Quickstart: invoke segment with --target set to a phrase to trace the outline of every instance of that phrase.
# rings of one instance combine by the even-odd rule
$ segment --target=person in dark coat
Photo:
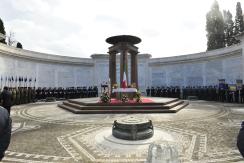
[[[10,112],[12,104],[12,95],[10,91],[9,92],[8,87],[5,86],[3,91],[0,96],[1,102],[2,102],[2,106],[6,109],[7,109],[7,110],[10,116]]]
[[[242,121],[241,126],[241,128],[237,137],[237,146],[243,158],[244,156],[244,121]]]
[[[7,149],[10,143],[11,136],[12,122],[12,121],[7,111],[7,110],[2,107],[0,107],[0,162],[3,159],[5,152]]]

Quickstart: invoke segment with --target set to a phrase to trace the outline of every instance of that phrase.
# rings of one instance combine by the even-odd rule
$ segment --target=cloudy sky
[[[109,45],[104,40],[110,36],[124,34],[134,35],[140,37],[143,41],[138,45],[140,53],[148,53],[155,57],[162,57],[180,55],[205,51],[206,49],[206,33],[205,29],[206,13],[210,10],[213,0],[1,0],[0,5],[0,16],[4,23],[7,32],[11,31],[15,33],[15,39],[22,43],[24,49],[60,55],[79,57],[88,57],[92,54],[97,53],[107,53]],[[218,0],[221,10],[226,9],[230,10],[234,18],[235,14],[236,0]]]

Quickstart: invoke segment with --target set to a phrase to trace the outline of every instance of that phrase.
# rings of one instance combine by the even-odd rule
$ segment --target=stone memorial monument
[[[112,135],[117,138],[127,140],[140,140],[147,139],[152,137],[154,133],[152,122],[151,120],[141,119],[133,117],[128,117],[130,118],[127,118],[119,120],[115,120],[113,124],[112,131]]]
[[[136,88],[138,88],[138,59],[137,61],[138,48],[133,44],[137,44],[141,42],[141,39],[137,37],[128,35],[121,35],[117,36],[113,36],[106,39],[106,42],[113,45],[109,48],[109,77],[111,81],[111,89],[114,84],[117,84],[116,77],[116,55],[120,53],[120,85],[122,85],[124,72],[126,76],[126,79],[128,79],[128,54],[132,55],[131,56],[131,84],[133,84],[134,83]]]

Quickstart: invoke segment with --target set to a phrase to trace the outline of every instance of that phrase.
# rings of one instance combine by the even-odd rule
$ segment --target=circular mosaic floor
[[[244,105],[199,101],[192,101],[189,106],[174,114],[170,113],[166,114],[135,114],[131,115],[127,114],[88,115],[88,114],[78,115],[68,112],[57,107],[57,103],[39,103],[17,106],[13,107],[11,115],[13,120],[13,131],[11,143],[3,162],[94,162],[145,162],[147,157],[148,150],[148,146],[155,141],[167,142],[175,144],[179,153],[180,160],[183,162],[241,162],[242,159],[236,147],[236,137],[239,131],[241,121],[244,120]],[[113,121],[132,116],[139,118],[144,118],[152,120],[155,130],[154,136],[150,139],[137,141],[128,141],[115,138],[111,135]]]

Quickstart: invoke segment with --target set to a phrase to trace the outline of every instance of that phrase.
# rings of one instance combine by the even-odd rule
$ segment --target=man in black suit
[[[2,103],[2,105],[6,110],[7,108],[7,110],[10,116],[10,112],[12,104],[12,95],[10,91],[9,92],[8,87],[5,86],[3,91],[0,96],[0,99]]]
[[[3,159],[5,152],[7,149],[10,143],[11,135],[12,121],[7,111],[7,110],[2,107],[0,107],[0,162]]]
[[[237,146],[242,156],[244,157],[244,120],[241,125],[241,128],[237,137]]]

